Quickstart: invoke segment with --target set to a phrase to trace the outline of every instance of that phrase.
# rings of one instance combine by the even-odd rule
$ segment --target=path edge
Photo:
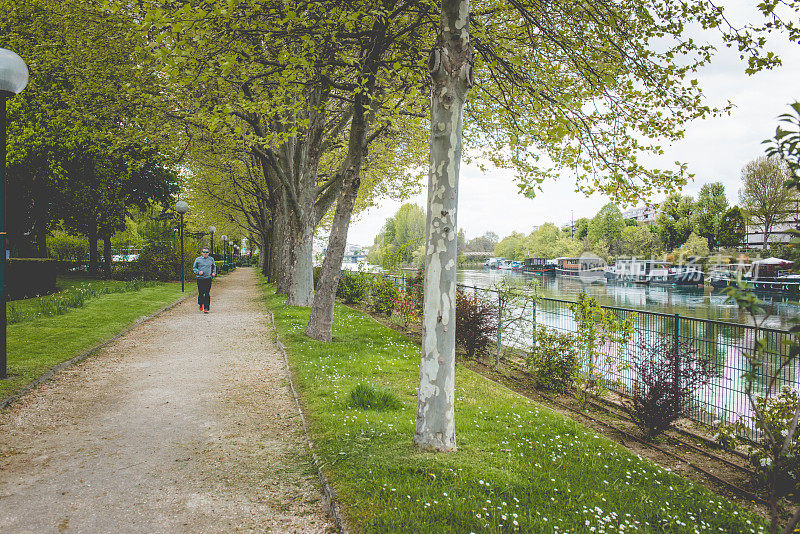
[[[149,315],[138,319],[128,327],[110,338],[98,344],[81,354],[54,366],[32,382],[22,388],[18,393],[0,401],[0,411],[19,400],[25,395],[43,383],[48,381],[61,371],[78,363],[86,359],[118,339],[127,334],[140,325],[157,317],[180,304],[195,295],[189,294],[170,304],[166,305]]]
[[[317,455],[315,451],[313,442],[309,436],[307,422],[300,401],[299,396],[293,382],[292,374],[286,351],[286,346],[278,339],[275,327],[275,320],[274,313],[268,309],[271,323],[271,327],[275,336],[276,344],[283,358],[286,369],[287,379],[300,416],[307,445],[319,478],[322,488],[328,512],[334,520],[336,526],[339,532],[346,534],[352,532],[342,514],[341,510],[342,506],[337,497],[335,491],[329,482],[322,468],[322,463]]]

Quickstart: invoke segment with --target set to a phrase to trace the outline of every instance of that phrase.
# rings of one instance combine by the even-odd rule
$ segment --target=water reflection
[[[726,297],[720,290],[709,287],[700,287],[645,285],[629,283],[584,283],[580,279],[561,276],[544,276],[521,272],[482,268],[458,270],[458,283],[487,289],[495,281],[503,277],[540,280],[542,297],[574,301],[581,290],[596,298],[600,304],[663,313],[730,322],[749,323],[749,317],[740,311],[734,303],[725,303]],[[772,314],[763,326],[781,330],[789,329],[789,319],[800,316],[800,306],[788,297],[778,294],[760,293],[758,297],[773,305]]]

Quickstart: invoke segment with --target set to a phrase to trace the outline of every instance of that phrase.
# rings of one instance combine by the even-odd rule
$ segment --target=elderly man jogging
[[[193,265],[193,270],[197,278],[198,292],[198,303],[200,311],[205,313],[209,313],[210,305],[210,290],[213,278],[217,273],[216,266],[213,258],[209,256],[209,249],[204,247],[201,252],[201,256],[196,258]]]

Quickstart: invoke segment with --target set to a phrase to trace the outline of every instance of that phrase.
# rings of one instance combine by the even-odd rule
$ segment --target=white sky
[[[732,204],[737,202],[741,168],[749,161],[764,154],[762,141],[774,135],[778,115],[789,112],[789,104],[800,99],[800,45],[774,41],[771,46],[779,53],[784,65],[778,69],[749,76],[744,73],[746,67],[735,50],[721,49],[711,65],[697,77],[709,103],[721,107],[729,100],[736,106],[730,115],[692,123],[687,126],[685,139],[665,149],[664,169],[670,162],[681,161],[688,164],[688,170],[696,176],[684,189],[685,194],[696,195],[703,183],[720,181],[725,185],[728,198]],[[546,182],[536,198],[528,199],[518,194],[511,172],[502,170],[488,170],[485,174],[475,167],[462,165],[459,190],[458,227],[464,229],[468,240],[492,230],[503,238],[515,230],[528,235],[534,225],[551,222],[561,225],[569,223],[572,211],[575,219],[592,216],[609,200],[599,194],[588,197],[574,191],[574,182],[568,179]],[[348,243],[370,246],[388,217],[393,216],[402,203],[383,198],[375,207],[354,218],[349,231]],[[724,2],[741,23],[752,3],[736,0]],[[405,202],[414,202],[425,209],[427,192],[424,187],[422,193]]]

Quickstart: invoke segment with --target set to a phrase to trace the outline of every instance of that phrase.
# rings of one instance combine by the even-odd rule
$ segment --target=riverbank
[[[420,349],[406,338],[360,312],[337,305],[333,343],[318,343],[303,334],[309,310],[289,306],[265,284],[266,303],[274,313],[278,334],[288,348],[289,360],[310,417],[309,430],[325,469],[352,524],[358,531],[439,532],[503,532],[507,531],[550,532],[584,531],[607,532],[692,532],[696,531],[761,532],[765,522],[756,514],[640,458],[615,443],[533,401],[457,366],[456,415],[458,451],[450,454],[421,453],[412,444]],[[360,407],[350,397],[357,386],[366,384],[400,401],[396,409],[373,410]]]

